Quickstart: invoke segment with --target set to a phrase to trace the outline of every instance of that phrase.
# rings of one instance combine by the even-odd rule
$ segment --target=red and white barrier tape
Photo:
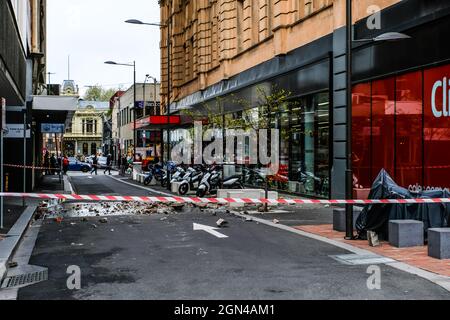
[[[0,193],[0,197],[8,197],[29,198],[65,200],[84,201],[114,201],[137,202],[162,203],[202,203],[225,204],[233,203],[250,204],[338,204],[409,204],[432,203],[450,203],[450,198],[424,199],[384,199],[362,200],[325,200],[303,199],[261,199],[239,198],[217,198],[175,197],[161,197],[139,196],[111,196],[89,195],[61,194],[18,193]]]
[[[19,165],[7,164],[2,165],[5,167],[15,168],[19,168],[23,169],[23,168],[27,169],[44,170],[55,170],[60,168],[53,168],[49,167],[47,168],[43,167],[27,166]]]

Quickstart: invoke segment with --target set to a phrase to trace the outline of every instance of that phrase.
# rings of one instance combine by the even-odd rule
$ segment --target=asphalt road
[[[196,209],[169,216],[130,216],[110,217],[107,224],[100,224],[95,216],[84,222],[80,218],[66,219],[60,224],[50,220],[44,221],[30,263],[49,268],[49,280],[19,290],[18,299],[215,299],[220,300],[241,299],[450,299],[450,293],[431,282],[381,264],[381,290],[368,290],[367,285],[367,266],[352,266],[339,263],[329,256],[349,253],[343,249],[281,230],[252,222],[246,222],[223,211],[216,216]],[[110,194],[147,195],[147,191],[123,184],[105,176],[92,177],[72,177],[76,191],[85,194]],[[221,217],[229,221],[229,227],[218,230],[229,237],[223,239],[217,238],[203,231],[193,231],[193,223],[211,226]],[[81,268],[81,289],[72,291],[67,288],[67,266],[76,265]]]

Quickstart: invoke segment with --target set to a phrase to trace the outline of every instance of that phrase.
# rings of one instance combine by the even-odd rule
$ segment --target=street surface
[[[29,264],[49,267],[49,280],[19,290],[18,299],[253,299],[450,299],[450,293],[429,281],[381,264],[381,290],[369,290],[367,286],[367,265],[354,266],[342,264],[329,256],[350,253],[344,250],[322,242],[253,222],[247,222],[224,211],[214,213],[196,208],[169,215],[133,215],[108,217],[107,223],[99,223],[99,217],[90,217],[84,221],[80,218],[66,218],[60,224],[49,218],[43,223]],[[111,177],[102,175],[76,174],[71,177],[74,189],[78,194],[115,195],[149,195],[148,191],[122,183]],[[68,277],[67,268],[73,264],[81,268],[81,290],[68,290],[66,283]],[[219,218],[227,220],[229,226],[214,231],[226,236],[221,238],[203,230],[194,231],[194,224],[213,227]]]

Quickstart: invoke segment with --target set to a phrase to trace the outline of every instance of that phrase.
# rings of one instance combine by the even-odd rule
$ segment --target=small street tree
[[[274,127],[279,115],[283,112],[287,112],[288,108],[288,104],[296,104],[296,102],[291,100],[292,94],[290,91],[274,86],[257,86],[256,89],[255,99],[251,100],[246,98],[241,98],[233,95],[226,100],[223,98],[217,98],[213,103],[203,104],[200,108],[194,109],[184,110],[183,114],[190,117],[195,121],[201,121],[209,126],[210,129],[223,129],[223,137],[225,137],[227,129],[240,129],[244,131],[253,130],[257,133],[257,137],[260,137],[260,130],[266,130],[268,131]],[[227,102],[238,107],[239,111],[237,116],[225,116],[225,106]],[[269,180],[272,176],[265,174],[265,197],[268,198]],[[282,138],[286,138],[290,135],[289,128],[281,131]],[[271,135],[267,136],[269,146],[272,144]],[[264,208],[267,212],[267,203]],[[268,153],[271,152],[269,147]]]

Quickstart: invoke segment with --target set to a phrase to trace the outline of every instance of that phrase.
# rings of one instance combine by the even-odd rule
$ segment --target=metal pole
[[[157,104],[157,80],[158,79],[154,78],[154,112],[153,112],[156,116]]]
[[[146,76],[143,86],[143,115],[145,118],[146,114],[146,105],[145,101],[146,101],[145,93],[145,89],[147,78]]]
[[[26,134],[27,130],[26,115],[27,110],[25,109],[23,113],[23,131],[24,129],[23,136],[23,193],[26,193]],[[24,208],[26,204],[25,197],[22,198],[22,204]]]
[[[170,17],[168,17],[167,26],[167,81],[167,110],[168,124],[170,124],[170,78],[171,74],[170,65],[170,24],[171,24]],[[170,130],[168,125],[167,132],[167,159],[169,162],[170,158]],[[170,184],[171,178],[169,170],[167,170],[167,189],[171,191],[171,186]]]
[[[134,155],[133,156],[135,162],[136,160],[136,145],[137,141],[136,122],[136,64],[134,60],[133,64],[134,72],[134,82],[133,80],[134,86],[134,93],[133,118],[133,126],[134,130],[133,137],[134,141],[133,146],[133,151]]]
[[[352,27],[352,0],[346,0],[346,103],[347,107],[346,114],[346,157],[347,155],[346,164],[346,198],[350,201],[353,197],[353,183],[352,160],[352,42],[353,38]],[[346,208],[346,234],[345,239],[353,239],[353,205],[347,203]]]
[[[4,185],[3,181],[4,177],[4,171],[3,162],[4,164],[3,157],[3,151],[4,133],[4,129],[0,124],[0,172],[1,170],[0,175],[1,175],[0,180],[0,190],[3,194],[4,190]],[[0,198],[0,212],[1,210],[0,217],[0,228],[3,229],[4,227],[4,206],[3,201],[4,199],[2,195]]]

